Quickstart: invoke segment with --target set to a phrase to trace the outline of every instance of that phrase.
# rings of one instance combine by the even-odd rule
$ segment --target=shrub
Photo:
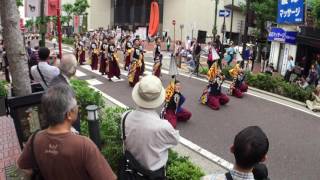
[[[74,43],[74,38],[72,37],[63,37],[62,39],[62,43],[70,45],[73,45]]]
[[[222,72],[225,76],[226,80],[232,80],[232,78],[229,73],[229,72],[232,68],[232,66],[228,66],[223,68],[222,67]]]
[[[79,109],[81,121],[81,134],[86,135],[88,135],[87,128],[82,128],[86,126],[87,113],[86,108],[89,105],[97,105],[100,109],[104,107],[104,100],[102,96],[99,92],[95,91],[91,88],[90,88],[88,83],[85,81],[84,80],[72,79],[71,82],[71,84],[75,92],[78,105],[79,105]]]
[[[200,74],[207,75],[209,70],[208,67],[201,67],[199,70]]]
[[[0,80],[0,97],[6,97],[7,95],[7,87],[8,83],[6,81],[2,80]]]
[[[173,180],[180,180],[184,179],[193,180],[198,180],[203,176],[205,175],[203,171],[198,167],[193,164],[189,159],[188,157],[180,156],[175,152],[171,150],[169,152],[169,158],[167,166],[167,175],[168,179]]]
[[[251,74],[247,76],[247,81],[248,85],[249,85],[256,88],[281,95],[298,101],[304,102],[309,99],[311,98],[313,87],[308,87],[310,88],[304,89],[300,88],[298,85],[286,82],[281,76],[273,76],[267,75],[263,73],[258,73],[260,74],[254,75]]]

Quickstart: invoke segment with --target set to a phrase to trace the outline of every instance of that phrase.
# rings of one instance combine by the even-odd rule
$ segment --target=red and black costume
[[[109,80],[113,77],[116,76],[119,80],[120,78],[120,70],[118,62],[118,58],[119,59],[116,54],[116,48],[114,44],[109,44],[108,49],[108,70],[107,72]]]
[[[141,60],[142,56],[141,52],[139,48],[133,48],[133,53],[131,61],[130,59],[130,64],[128,76],[129,85],[132,87],[134,87],[137,82],[139,81],[141,68]]]
[[[78,61],[80,65],[83,65],[86,61],[85,56],[86,50],[83,43],[81,42],[78,44],[80,45],[79,50],[80,51],[79,54],[79,61]]]
[[[161,53],[161,47],[160,45],[156,45],[154,51],[154,60],[153,71],[153,75],[158,76],[156,77],[160,77],[161,73],[162,60],[163,56]]]
[[[107,58],[108,52],[107,53],[108,45],[107,43],[103,43],[100,48],[100,53],[101,51],[100,58],[100,63],[99,72],[103,75],[105,75],[107,72],[107,64],[108,56]]]
[[[92,70],[96,70],[98,69],[98,65],[99,57],[98,59],[99,53],[98,46],[96,42],[92,42],[91,45],[92,54],[91,55],[91,68]]]
[[[221,92],[221,90],[223,82],[223,76],[219,75],[217,75],[215,79],[212,81],[210,81],[208,87],[207,85],[206,100],[206,104],[211,108],[215,110],[219,110],[221,105],[224,105],[228,103],[229,101],[229,97],[225,94]]]
[[[238,98],[242,98],[243,97],[243,93],[248,91],[248,86],[245,81],[245,74],[243,72],[239,72],[239,75],[238,73],[237,77],[234,82],[234,86],[232,90],[232,95]]]
[[[191,112],[184,108],[182,108],[182,106],[184,103],[186,99],[180,92],[174,92],[170,100],[165,106],[165,113],[164,118],[168,120],[172,125],[175,129],[178,121],[185,122],[189,120],[191,118],[192,114]]]
[[[133,48],[132,42],[131,42],[128,40],[127,39],[125,46],[125,53],[124,51],[125,62],[124,69],[127,70],[130,64],[130,60],[132,51],[132,46]]]

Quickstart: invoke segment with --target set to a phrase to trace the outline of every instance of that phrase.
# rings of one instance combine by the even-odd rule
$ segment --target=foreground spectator
[[[140,82],[136,84],[132,92],[132,98],[137,106],[136,110],[129,112],[124,120],[125,122],[125,132],[126,138],[125,143],[125,147],[142,166],[147,169],[162,175],[156,179],[165,179],[165,166],[167,162],[169,149],[177,145],[178,144],[179,134],[168,121],[161,119],[159,115],[155,110],[162,105],[165,99],[165,90],[162,85],[161,80],[151,74],[150,76],[143,77]]]
[[[77,62],[76,57],[72,54],[67,54],[63,56],[60,62],[59,68],[60,70],[60,74],[54,78],[51,82],[52,85],[59,84],[59,83],[63,83],[69,85],[70,85],[70,78],[74,76],[76,74],[77,66]]]
[[[49,180],[69,180],[73,179],[80,180],[114,180],[116,178],[109,165],[100,152],[96,145],[89,139],[83,136],[73,134],[70,129],[73,122],[77,119],[78,111],[78,106],[72,89],[65,85],[61,84],[49,88],[42,98],[42,103],[43,115],[49,124],[49,128],[33,135],[34,139],[33,144],[30,139],[25,146],[21,155],[18,161],[19,168],[30,171],[37,165],[44,179]]]
[[[251,126],[246,128],[237,134],[234,140],[234,144],[231,148],[231,151],[234,155],[235,159],[235,163],[234,168],[225,174],[215,175],[204,176],[203,180],[225,180],[229,179],[238,180],[254,180],[254,176],[252,172],[255,165],[266,160],[266,156],[269,148],[269,142],[267,137],[263,131],[259,127],[255,126]]]
[[[50,84],[50,85],[55,86],[53,85],[63,84],[68,86],[71,87],[70,80],[76,73],[77,67],[77,61],[75,55],[71,54],[68,54],[64,55],[60,62],[59,68],[60,70],[60,74],[53,79]],[[79,114],[77,119],[74,123],[72,128],[72,132],[77,133],[79,133],[81,129],[80,128],[80,114]]]
[[[266,165],[262,163],[259,163],[255,165],[252,172],[253,172],[254,178],[256,180],[270,180],[268,176],[268,170]]]
[[[52,79],[59,75],[60,72],[58,68],[54,66],[49,65],[47,61],[49,57],[50,53],[50,51],[48,48],[44,47],[43,47],[39,49],[39,57],[40,61],[38,64],[31,67],[31,75],[34,81],[35,80],[36,82],[40,82],[43,88],[46,89],[48,88]]]

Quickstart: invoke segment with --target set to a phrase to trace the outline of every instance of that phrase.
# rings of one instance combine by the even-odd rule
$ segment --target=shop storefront
[[[271,32],[270,32],[268,37],[268,41],[271,41],[271,50],[269,59],[269,63],[273,63],[274,68],[282,75],[284,75],[286,71],[287,61],[288,63],[288,57],[291,56],[295,59],[296,59],[297,46],[296,43],[297,32],[295,31],[289,31],[282,28],[272,28]]]
[[[116,1],[111,1],[111,8],[114,13],[113,21],[113,25],[121,27],[123,29],[131,30],[135,30],[138,27],[146,27],[148,26],[150,14],[151,0],[118,0]],[[159,18],[160,22],[160,27],[161,27],[163,20],[163,0],[158,0],[159,6],[159,10],[160,16]]]
[[[300,27],[301,30],[297,37],[298,48],[297,55],[298,64],[304,68],[305,68],[304,73],[306,76],[311,66],[311,65],[316,63],[317,60],[319,60],[320,54],[320,29],[318,29],[310,27]]]

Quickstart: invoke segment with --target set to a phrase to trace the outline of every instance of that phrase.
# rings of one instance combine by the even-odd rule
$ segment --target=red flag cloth
[[[74,16],[74,33],[78,33],[79,29],[79,16],[75,15],[77,16]]]
[[[59,9],[61,4],[60,0],[47,0],[47,16],[58,16],[57,11],[58,7]]]

